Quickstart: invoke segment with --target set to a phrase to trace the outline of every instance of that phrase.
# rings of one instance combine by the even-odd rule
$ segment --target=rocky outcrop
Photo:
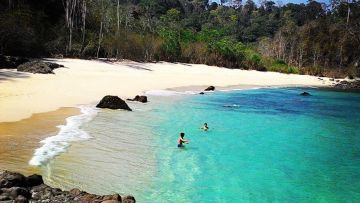
[[[349,81],[343,80],[345,81],[341,81],[334,85],[333,88],[340,90],[356,91],[360,91],[360,80],[350,81]]]
[[[26,72],[44,74],[54,74],[53,70],[57,68],[64,67],[63,65],[60,65],[56,63],[46,62],[45,62],[37,60],[35,61],[33,61],[22,64],[17,67],[17,70],[22,72]]]
[[[24,63],[29,62],[29,59],[20,57],[16,57],[0,55],[0,69],[14,69],[18,67],[19,65]]]
[[[34,175],[26,177],[21,174],[7,171],[5,171],[0,174],[0,202],[11,202],[26,203],[30,202],[34,203],[47,202],[57,202],[55,203],[70,202],[93,203],[93,202],[106,203],[135,203],[136,201],[133,196],[125,196],[123,199],[119,194],[109,195],[100,195],[90,194],[86,192],[82,191],[78,189],[73,189],[69,191],[63,191],[57,188],[53,188],[43,183],[42,177],[38,175]]]
[[[120,99],[118,96],[114,96],[108,95],[104,97],[103,98],[96,107],[99,108],[117,109],[121,109],[125,110],[132,111],[132,110],[127,104],[124,100]]]
[[[203,91],[214,91],[215,89],[215,87],[214,86],[210,86],[208,87]]]
[[[147,97],[148,96],[141,96],[137,95],[132,99],[126,99],[130,101],[135,101],[139,102],[144,103],[148,102]]]
[[[299,95],[303,96],[311,96],[311,94],[307,92],[304,92]]]

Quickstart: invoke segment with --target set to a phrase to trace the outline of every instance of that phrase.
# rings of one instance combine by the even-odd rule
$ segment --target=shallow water
[[[81,130],[85,131],[91,138],[84,141],[73,142],[67,151],[40,166],[48,183],[67,189],[77,187],[95,193],[110,193],[115,192],[133,194],[139,202],[277,202],[327,202],[360,201],[360,94],[325,91],[314,89],[288,88],[277,88],[210,93],[206,95],[172,95],[167,92],[166,96],[155,96],[149,95],[151,103],[145,104],[131,103],[134,112],[100,110],[92,121],[83,124]],[[176,141],[181,130],[191,142],[183,149],[178,149]],[[210,128],[207,133],[198,129],[204,121],[208,123]],[[304,90],[309,91],[313,96],[303,97],[298,94]]]

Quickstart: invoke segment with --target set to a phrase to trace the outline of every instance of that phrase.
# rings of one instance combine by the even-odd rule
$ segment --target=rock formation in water
[[[203,92],[198,93],[201,95],[202,95],[206,94]]]
[[[347,81],[343,80],[345,81],[341,81],[334,85],[333,88],[341,90],[358,91],[360,91],[360,80],[351,81]]]
[[[303,96],[311,96],[311,94],[307,92],[304,92],[299,95]]]
[[[35,60],[37,61],[33,61],[22,64],[17,67],[17,70],[22,72],[26,72],[44,74],[54,74],[53,70],[57,68],[63,67],[65,66],[61,65],[55,63],[39,61],[40,60]]]
[[[132,99],[126,99],[130,101],[135,101],[139,102],[144,103],[148,102],[147,97],[148,96],[141,96],[137,95]]]
[[[203,91],[214,91],[215,89],[215,87],[214,86],[210,86],[208,87]]]
[[[117,96],[114,96],[108,95],[102,98],[102,99],[96,107],[99,108],[117,109],[121,109],[131,111],[133,110],[128,106],[126,102]]]
[[[72,202],[91,203],[95,202],[104,203],[135,203],[136,201],[133,196],[126,196],[122,198],[119,194],[109,195],[96,195],[85,192],[78,189],[73,189],[69,191],[63,191],[57,188],[53,188],[47,185],[43,182],[42,176],[38,175],[33,175],[26,177],[22,174],[6,171],[5,171],[0,174],[0,202],[13,203],[13,202],[20,203],[26,203],[30,202],[34,203],[51,202],[63,203],[64,202]]]

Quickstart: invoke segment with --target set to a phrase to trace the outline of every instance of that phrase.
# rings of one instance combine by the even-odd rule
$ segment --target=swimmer
[[[200,128],[203,129],[201,130],[207,131],[209,128],[207,124],[208,123],[204,123],[204,126]]]
[[[183,143],[184,144],[187,144],[188,142],[188,140],[185,140],[184,137],[185,134],[182,132],[181,131],[180,136],[178,140],[178,147],[181,148],[179,147],[184,147]]]

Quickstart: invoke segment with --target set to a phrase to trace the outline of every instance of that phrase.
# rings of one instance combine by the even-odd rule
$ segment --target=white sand
[[[55,74],[36,74],[20,73],[25,78],[11,77],[4,77],[4,75],[15,74],[20,74],[13,70],[0,70],[0,122],[11,121],[15,121],[30,117],[32,114],[51,111],[55,110],[61,107],[72,107],[82,104],[87,104],[99,101],[104,95],[117,95],[123,98],[129,98],[142,93],[148,90],[154,90],[188,86],[206,86],[213,85],[217,87],[222,87],[235,85],[256,86],[327,86],[332,83],[326,78],[323,82],[316,77],[301,75],[283,74],[271,72],[263,72],[239,70],[235,70],[203,65],[180,64],[164,63],[151,63],[121,62],[113,64],[100,61],[72,59],[54,59],[54,62],[65,65],[66,68],[55,69]]]

